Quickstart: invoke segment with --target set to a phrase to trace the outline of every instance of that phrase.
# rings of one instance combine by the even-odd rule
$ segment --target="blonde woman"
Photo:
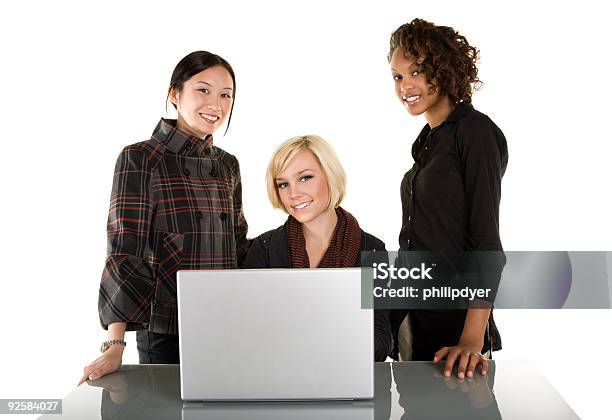
[[[266,176],[268,196],[273,207],[285,211],[288,215],[287,221],[279,227],[261,235],[255,239],[245,261],[244,268],[332,268],[360,266],[360,251],[385,251],[384,243],[361,229],[355,217],[339,206],[345,195],[346,175],[337,155],[328,143],[320,137],[313,135],[290,138],[275,151],[269,164]],[[391,350],[391,334],[388,310],[375,310],[375,361],[384,361]]]

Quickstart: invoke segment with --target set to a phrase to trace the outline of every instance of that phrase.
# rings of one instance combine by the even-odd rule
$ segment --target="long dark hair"
[[[223,67],[230,73],[233,84],[233,99],[225,132],[226,133],[229,128],[233,111],[235,96],[236,98],[236,84],[234,71],[229,63],[223,58],[213,53],[206,51],[195,51],[182,58],[176,66],[172,74],[168,91],[167,100],[172,89],[178,92],[182,91],[184,83],[193,76],[207,69],[218,65]],[[173,104],[175,110],[177,105]]]

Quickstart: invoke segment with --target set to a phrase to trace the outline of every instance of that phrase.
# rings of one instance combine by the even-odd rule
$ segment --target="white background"
[[[386,57],[390,32],[416,16],[456,28],[481,50],[480,75],[485,87],[474,96],[475,107],[493,118],[508,138],[510,161],[503,183],[501,222],[502,241],[507,250],[612,250],[610,182],[609,85],[609,15],[597,1],[541,4],[537,2],[369,2],[365,4],[325,2],[248,3],[244,6],[204,1],[167,4],[108,1],[99,6],[86,3],[21,1],[3,7],[0,28],[2,43],[1,85],[2,147],[0,158],[2,240],[0,298],[0,398],[62,398],[74,389],[84,365],[94,359],[105,333],[99,325],[97,310],[98,289],[106,248],[105,226],[115,158],[124,145],[147,139],[160,116],[165,116],[165,96],[170,75],[178,60],[193,50],[206,49],[226,57],[237,73],[237,97],[231,129],[227,136],[216,135],[215,143],[238,156],[242,167],[245,210],[252,237],[283,222],[283,213],[272,210],[265,196],[264,171],[273,149],[288,137],[316,132],[331,142],[344,164],[350,181],[344,207],[355,215],[363,228],[384,240],[388,249],[396,249],[401,217],[399,182],[412,163],[410,145],[425,121],[408,115],[396,98]],[[612,372],[609,362],[612,314],[607,310],[539,311],[498,310],[497,318],[505,346],[496,358],[532,360],[580,416],[589,419],[607,417],[605,388]],[[137,363],[134,335],[129,333],[125,363]]]

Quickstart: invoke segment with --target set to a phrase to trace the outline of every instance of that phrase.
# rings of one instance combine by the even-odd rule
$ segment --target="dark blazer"
[[[266,232],[255,238],[243,264],[242,268],[289,268],[289,255],[287,234],[284,225],[276,229]],[[374,310],[374,345],[375,361],[384,361],[391,352],[393,348],[391,329],[389,318],[389,310]],[[367,233],[361,230],[361,251],[381,251],[381,254],[386,252],[384,243],[374,236]],[[354,266],[359,268],[360,264],[359,257]]]
[[[161,119],[150,139],[125,147],[118,157],[113,180],[107,228],[108,253],[100,284],[98,306],[100,321],[104,329],[114,322],[126,322],[128,331],[143,330],[163,334],[178,334],[178,323],[176,272],[180,270],[233,269],[238,267],[248,249],[247,226],[242,207],[242,187],[238,160],[234,156],[215,146],[211,136],[202,141],[176,129],[176,120]]]

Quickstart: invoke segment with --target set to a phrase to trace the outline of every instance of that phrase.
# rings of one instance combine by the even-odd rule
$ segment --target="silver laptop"
[[[359,268],[343,269],[285,269],[178,271],[178,295],[181,396],[183,400],[327,400],[373,398],[373,314],[371,309],[361,309],[361,274]]]

